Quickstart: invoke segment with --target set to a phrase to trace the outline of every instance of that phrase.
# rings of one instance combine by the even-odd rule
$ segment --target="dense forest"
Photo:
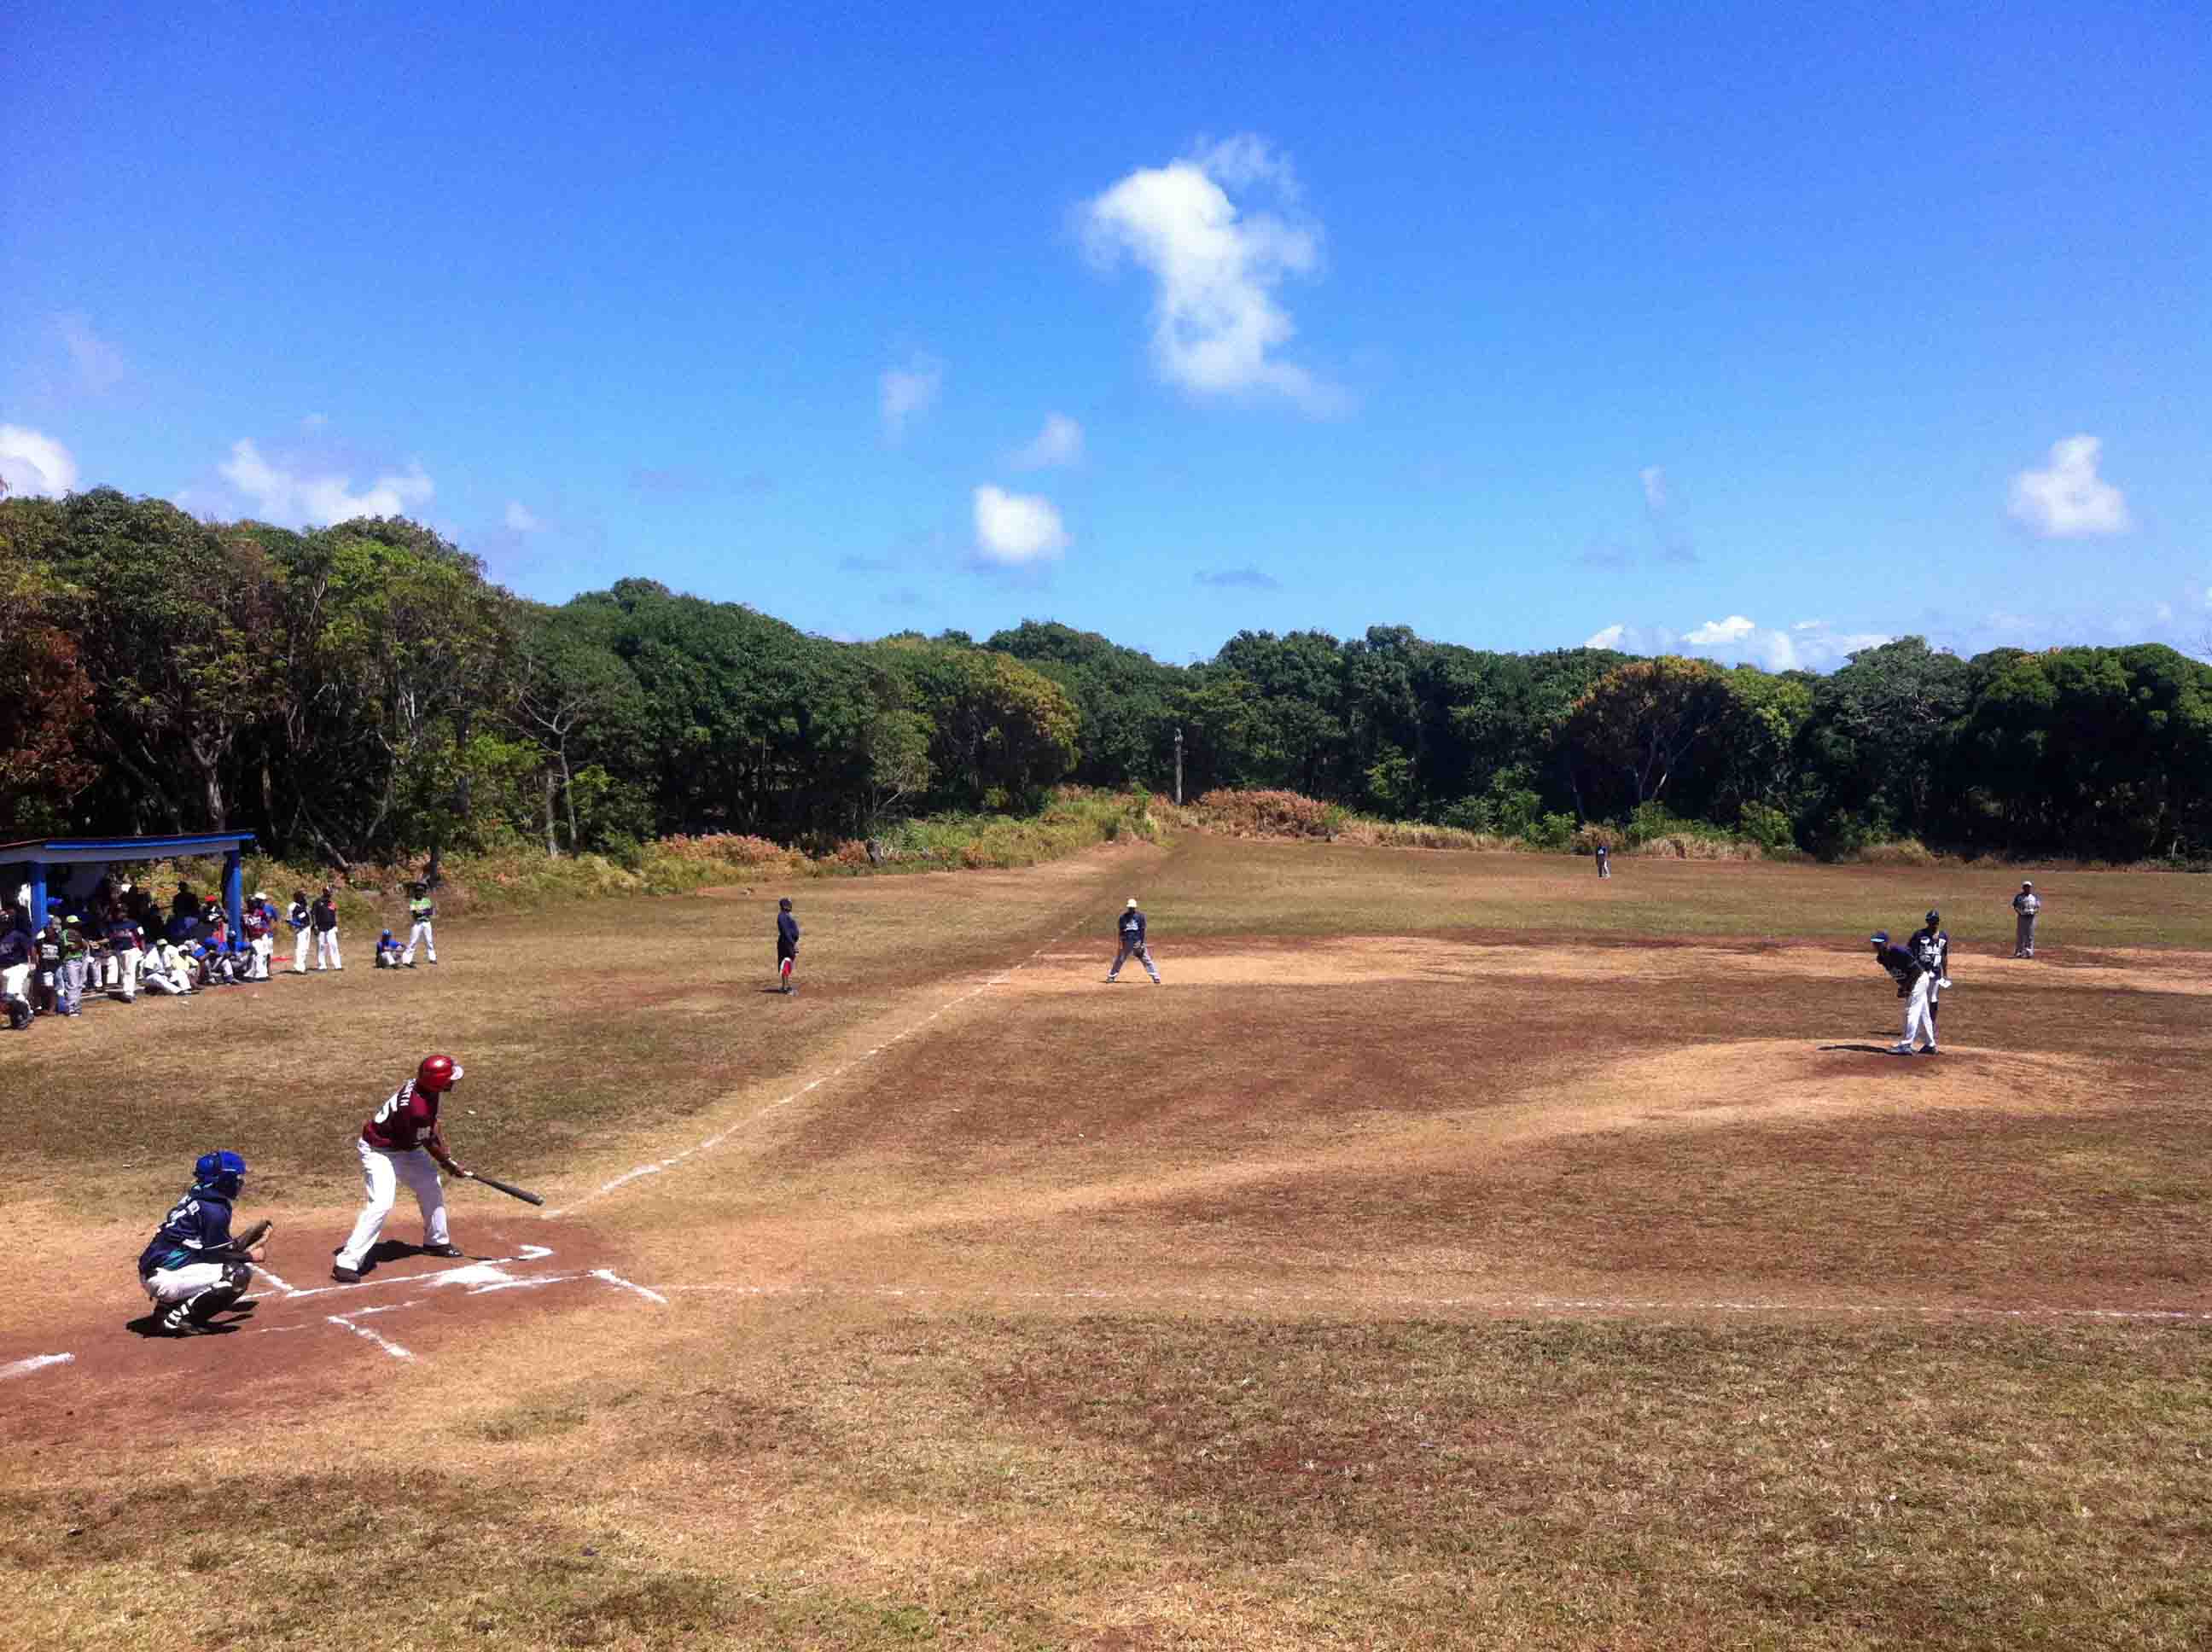
[[[1910,637],[1860,653],[1827,676],[1583,649],[1510,655],[1429,641],[1401,626],[1352,637],[1240,631],[1210,661],[1182,668],[1060,624],[1030,622],[979,641],[957,632],[846,644],[809,635],[746,606],[693,598],[641,578],[546,607],[489,584],[479,561],[406,519],[358,519],[312,532],[200,520],[163,501],[101,490],[0,502],[0,836],[246,828],[277,853],[337,864],[529,841],[561,853],[680,832],[743,831],[803,844],[861,835],[914,811],[1024,810],[1056,782],[1170,787],[1180,730],[1188,790],[1279,786],[1378,815],[1544,840],[1581,823],[1667,817],[1827,854],[1900,835],[1955,850],[2133,859],[2212,851],[2212,668],[2160,645],[1953,655]]]

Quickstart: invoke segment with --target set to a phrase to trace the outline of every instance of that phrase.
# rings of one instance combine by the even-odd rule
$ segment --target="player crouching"
[[[142,1285],[161,1314],[159,1327],[170,1334],[188,1335],[218,1328],[210,1323],[212,1316],[238,1304],[250,1285],[252,1262],[262,1260],[272,1224],[264,1219],[237,1236],[232,1235],[233,1206],[246,1175],[246,1163],[234,1151],[221,1151],[201,1155],[194,1165],[195,1183],[169,1212],[137,1260]]]

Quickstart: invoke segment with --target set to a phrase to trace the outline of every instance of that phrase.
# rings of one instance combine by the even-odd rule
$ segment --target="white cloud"
[[[538,531],[544,527],[544,524],[520,501],[510,500],[506,506],[503,518],[505,527],[518,532],[526,533]]]
[[[1747,616],[1731,615],[1723,620],[1710,620],[1680,635],[1664,628],[1613,623],[1585,639],[1583,647],[1607,648],[1646,656],[1674,653],[1684,649],[1710,650],[1727,661],[1753,661],[1771,672],[1801,670],[1826,671],[1843,664],[1850,653],[1893,641],[1890,633],[1835,632],[1822,620],[1800,621],[1786,629],[1762,627]]]
[[[974,489],[973,506],[977,550],[985,560],[1008,568],[1024,567],[1056,557],[1069,542],[1059,513],[1049,501],[1039,496],[1014,495],[987,483]]]
[[[1166,380],[1197,394],[1273,394],[1318,415],[1341,409],[1343,394],[1305,368],[1272,354],[1292,337],[1296,327],[1274,295],[1286,275],[1312,273],[1320,264],[1320,226],[1265,212],[1242,213],[1227,191],[1268,185],[1285,210],[1295,209],[1297,186],[1288,162],[1249,133],[1226,140],[1162,167],[1136,169],[1084,206],[1083,221],[1088,250],[1101,268],[1112,268],[1124,254],[1151,272],[1158,282],[1152,343],[1155,365]]]
[[[128,376],[129,367],[120,351],[112,343],[98,336],[84,313],[74,312],[56,316],[54,324],[82,386],[96,394],[107,391]]]
[[[1755,623],[1746,616],[1735,615],[1721,621],[1708,621],[1684,635],[1684,641],[1700,647],[1722,645],[1737,641],[1757,629]]]
[[[1654,515],[1663,513],[1668,508],[1668,499],[1667,478],[1663,467],[1656,465],[1643,467],[1638,473],[1647,508]]]
[[[280,524],[326,525],[358,517],[400,515],[428,505],[435,486],[416,461],[405,472],[380,474],[363,492],[354,493],[349,477],[339,474],[303,475],[269,463],[250,440],[242,439],[233,444],[231,459],[218,467],[222,477],[253,501],[263,519]]]
[[[4,480],[9,493],[20,496],[59,497],[75,489],[78,474],[75,460],[64,444],[33,429],[13,425],[0,425],[0,480]]]
[[[328,415],[319,412],[311,412],[302,417],[301,423],[302,430],[310,434],[319,432],[329,423]]]
[[[942,389],[943,365],[927,356],[915,356],[905,367],[887,369],[879,377],[879,410],[886,439],[895,446],[903,440],[908,422],[934,404]]]
[[[2054,538],[2113,535],[2127,531],[2132,525],[2122,492],[2096,474],[2102,444],[2097,437],[2079,434],[2052,444],[2048,469],[2022,471],[2012,480],[2008,514],[2039,535]]]
[[[1015,466],[1027,471],[1073,464],[1082,457],[1085,434],[1079,422],[1062,414],[1053,412],[1048,414],[1039,434],[1012,457]]]

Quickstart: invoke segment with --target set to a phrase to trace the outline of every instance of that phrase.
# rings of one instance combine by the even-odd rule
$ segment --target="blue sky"
[[[1865,640],[1917,630],[1949,647],[2212,638],[2212,34],[2192,9],[1652,7],[1576,15],[1412,5],[1371,21],[1341,7],[1031,9],[667,7],[303,10],[18,3],[0,121],[0,472],[16,493],[104,484],[295,524],[392,508],[438,525],[520,592],[551,601],[635,574],[847,637],[1054,617],[1178,660],[1206,656],[1237,629],[1407,623],[1434,638],[1522,650],[1586,641],[1825,668]]]

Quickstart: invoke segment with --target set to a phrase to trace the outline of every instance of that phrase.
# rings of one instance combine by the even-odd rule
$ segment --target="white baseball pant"
[[[26,998],[32,966],[27,963],[0,969],[0,999]]]
[[[416,923],[411,929],[409,939],[402,955],[402,964],[411,964],[418,944],[427,948],[428,962],[436,963],[433,926],[429,921]]]
[[[197,1262],[170,1269],[157,1269],[142,1282],[149,1298],[159,1306],[173,1307],[205,1291],[225,1285],[228,1269],[225,1264],[216,1262]]]
[[[116,973],[110,983],[112,988],[118,987],[123,998],[126,1002],[134,998],[137,987],[139,968],[144,956],[142,949],[132,947],[116,952],[112,961]]]
[[[1909,992],[1904,1024],[1903,1044],[1911,1045],[1917,1031],[1924,1031],[1926,1043],[1932,1045],[1936,1042],[1936,1023],[1929,1008],[1932,980],[1924,975],[1915,979]]]
[[[326,966],[342,970],[343,965],[338,945],[338,930],[316,931],[316,967],[319,971]]]
[[[253,961],[251,978],[263,980],[270,979],[274,947],[273,936],[264,934],[252,938],[250,942]]]
[[[302,928],[295,932],[292,969],[294,973],[306,973],[313,932],[310,928]]]
[[[384,1224],[396,1200],[398,1184],[404,1181],[414,1193],[423,1216],[425,1245],[435,1246],[450,1242],[446,1205],[436,1167],[427,1151],[418,1148],[395,1152],[373,1147],[365,1140],[356,1140],[368,1199],[348,1241],[336,1260],[338,1266],[358,1270],[381,1236]]]

